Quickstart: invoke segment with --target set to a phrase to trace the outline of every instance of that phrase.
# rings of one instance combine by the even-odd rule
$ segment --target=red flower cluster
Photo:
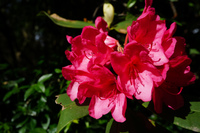
[[[66,50],[67,59],[73,64],[63,67],[62,72],[65,79],[72,81],[67,89],[67,93],[72,100],[78,99],[80,104],[84,102],[86,98],[91,98],[89,106],[89,115],[97,119],[111,111],[111,113],[114,119],[119,122],[124,122],[126,119],[125,114],[127,103],[126,98],[132,99],[134,97],[145,102],[153,100],[154,104],[154,108],[157,113],[161,113],[163,103],[173,109],[177,109],[184,105],[183,99],[180,93],[183,87],[190,84],[195,81],[195,76],[190,70],[191,59],[185,54],[185,40],[181,37],[172,37],[176,29],[176,23],[172,23],[169,29],[166,28],[166,24],[164,20],[160,20],[159,16],[155,14],[155,9],[151,7],[152,3],[152,0],[145,0],[145,7],[143,12],[140,17],[127,28],[127,39],[123,49],[121,48],[118,41],[108,35],[106,22],[99,16],[95,21],[96,28],[89,26],[84,27],[81,34],[74,38],[67,36],[67,40],[71,45],[71,51]],[[121,49],[117,51],[117,47]]]

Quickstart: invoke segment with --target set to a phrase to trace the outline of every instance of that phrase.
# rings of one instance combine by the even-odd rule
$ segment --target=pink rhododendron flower
[[[73,100],[78,97],[77,96],[77,91],[78,93],[77,87],[80,85],[76,83],[79,83],[85,81],[85,78],[88,79],[87,76],[81,76],[77,77],[76,75],[80,73],[88,73],[89,68],[95,64],[109,66],[110,62],[110,54],[113,50],[113,49],[107,46],[104,42],[106,38],[107,34],[106,30],[105,33],[99,31],[101,26],[102,26],[102,29],[106,29],[105,24],[100,26],[100,23],[104,23],[103,19],[98,19],[98,27],[99,29],[89,26],[84,27],[82,33],[78,36],[74,38],[67,36],[67,38],[68,42],[72,45],[71,50],[71,51],[66,50],[65,53],[69,61],[71,61],[72,65],[67,66],[63,68],[63,75],[65,79],[70,80],[72,81],[67,90],[67,92],[71,99]],[[116,40],[112,40],[115,41],[116,43]],[[109,45],[111,42],[110,40]]]
[[[184,86],[186,86],[194,82],[195,78],[194,74],[190,70],[191,59],[187,55],[185,51],[185,39],[181,37],[173,36],[176,30],[176,23],[172,23],[168,30],[166,27],[166,23],[164,20],[160,20],[159,16],[155,14],[155,9],[151,7],[153,0],[145,0],[145,7],[140,17],[127,28],[127,35],[123,49],[116,39],[108,35],[107,24],[100,16],[95,21],[95,27],[89,26],[84,27],[81,34],[73,38],[70,36],[65,36],[71,45],[71,51],[67,50],[65,52],[67,58],[72,64],[62,68],[63,77],[71,82],[67,89],[67,93],[72,100],[78,99],[79,103],[82,104],[87,98],[91,99],[88,110],[89,110],[89,115],[97,119],[110,112],[115,120],[119,122],[123,122],[126,120],[125,115],[127,100],[126,98],[133,99],[133,95],[137,99],[144,101],[144,102],[153,100],[154,108],[157,113],[161,113],[163,104],[174,110],[183,106],[184,102],[183,98],[180,94]]]
[[[161,85],[153,91],[153,96],[154,108],[157,113],[161,113],[162,111],[162,107],[163,103],[174,110],[178,109],[184,105],[184,101],[181,95],[180,94],[183,88],[182,87],[186,86],[194,82],[195,80],[195,76],[191,71],[190,73],[190,68],[189,66],[191,62],[191,60],[185,55],[183,56],[179,56],[171,60],[170,61],[169,63],[171,67],[167,73],[167,77],[163,84]]]
[[[107,36],[106,26],[107,26],[105,22],[102,18],[98,17],[95,22],[97,29],[91,26],[87,26],[83,28],[81,35],[74,38],[67,36],[67,40],[72,46],[70,51],[66,50],[66,54],[67,58],[71,61],[72,65],[65,66],[62,70],[62,73],[65,79],[72,81],[67,89],[67,93],[72,100],[78,99],[80,104],[84,102],[86,98],[92,98],[89,106],[89,114],[93,117],[97,119],[101,117],[102,115],[106,114],[110,111],[116,121],[123,122],[125,121],[126,99],[125,95],[119,91],[119,87],[117,83],[116,78],[108,69],[110,62],[110,55],[117,45],[118,41],[111,37]]]
[[[162,111],[162,107],[163,103],[169,107],[170,108],[174,110],[178,109],[184,105],[184,101],[181,95],[180,94],[184,86],[186,86],[194,82],[195,80],[195,75],[191,72],[190,71],[190,67],[191,59],[186,55],[185,48],[185,39],[181,37],[173,37],[174,32],[175,34],[176,27],[176,23],[172,23],[169,29],[165,31],[162,42],[162,46],[165,54],[166,56],[169,60],[168,64],[169,67],[167,71],[166,70],[166,75],[165,80],[162,85],[161,85],[157,88],[154,89],[153,96],[154,108],[157,113],[161,113]]]
[[[176,23],[172,23],[169,29],[166,28],[166,24],[164,20],[160,20],[159,16],[155,14],[155,9],[151,7],[153,0],[145,0],[145,7],[140,17],[135,21],[133,21],[132,25],[127,28],[129,42],[136,41],[141,45],[148,49],[149,53],[148,55],[152,60],[154,65],[160,73],[165,81],[159,86],[156,86],[156,88],[153,92],[153,99],[156,112],[161,112],[162,108],[161,104],[164,103],[169,107],[173,109],[177,109],[183,106],[183,99],[179,93],[179,88],[187,85],[193,82],[195,78],[194,74],[190,72],[189,68],[190,60],[186,55],[185,50],[185,42],[184,38],[180,37],[173,37],[176,30]]]
[[[129,39],[129,42],[134,41],[132,40],[136,41],[145,47],[149,49],[149,55],[153,61],[154,65],[159,66],[160,66],[168,62],[168,59],[165,54],[162,45],[162,39],[166,30],[166,25],[164,20],[160,20],[160,17],[157,15],[155,15],[155,9],[151,7],[152,1],[153,0],[146,0],[145,3],[145,7],[142,14],[141,15],[136,21],[133,21],[132,25],[127,28],[128,35]]]
[[[102,66],[94,65],[93,68],[92,66],[88,72],[81,71],[83,70],[77,71],[69,70],[68,67],[63,67],[62,73],[65,78],[72,76],[72,82],[67,89],[67,93],[73,101],[76,97],[81,105],[84,102],[86,98],[91,98],[91,100],[89,106],[89,115],[97,119],[99,118],[111,111],[111,113],[114,119],[119,122],[123,122],[127,119],[125,118],[126,102],[126,98],[125,94],[121,93],[120,92],[118,88],[119,88],[115,77],[106,67]],[[69,74],[74,73],[74,76]]]
[[[81,68],[83,65],[84,69],[87,69],[89,67],[94,64],[98,64],[105,65],[109,66],[110,62],[110,53],[116,49],[118,42],[117,40],[107,35],[106,26],[106,22],[100,17],[98,17],[96,21],[95,20],[97,28],[95,28],[91,26],[87,26],[83,28],[81,35],[78,36],[74,38],[67,36],[67,38],[68,42],[72,45],[71,52],[67,50],[66,51],[67,58],[75,65],[76,63],[76,69],[77,67]],[[73,60],[74,58],[79,59],[74,62]],[[88,67],[84,67],[87,66],[89,66]]]
[[[89,114],[93,117],[98,119],[99,118],[103,115],[108,113],[110,110],[113,117],[114,119],[119,122],[124,122],[125,120],[126,100],[126,96],[122,93],[119,92],[118,87],[119,87],[116,80],[115,76],[106,68],[101,66],[95,66],[91,68],[90,73],[94,79],[87,82],[85,82],[81,83],[78,89],[78,99],[81,101],[87,97],[91,97],[92,98],[89,106]]]
[[[150,101],[151,99],[152,90],[155,86],[159,86],[161,84],[162,80],[162,76],[159,71],[152,63],[152,61],[150,57],[149,59],[148,53],[149,53],[147,49],[139,44],[135,41],[132,41],[126,45],[124,49],[124,53],[114,52],[111,55],[111,64],[114,70],[118,75],[119,80],[123,90],[119,90],[122,92],[130,96],[130,98],[133,94],[137,99],[140,99],[144,101]]]

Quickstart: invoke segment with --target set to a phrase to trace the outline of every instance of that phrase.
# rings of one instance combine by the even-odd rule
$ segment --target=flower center
[[[138,63],[139,65],[139,59],[140,58],[136,57],[131,58],[133,59],[131,63],[129,64],[128,68],[130,84],[133,85],[134,85],[134,87],[138,95],[141,93],[138,89],[139,85],[140,84],[144,86],[143,81],[142,83],[142,78],[144,78],[140,75],[139,74],[140,72],[139,67]]]
[[[139,77],[138,72],[139,74],[139,71],[137,67],[139,67],[137,65],[139,61],[138,59],[139,58],[134,56],[132,59],[131,63],[128,65],[128,70],[129,68],[128,72],[129,70],[129,77],[131,85],[133,84],[135,79]]]

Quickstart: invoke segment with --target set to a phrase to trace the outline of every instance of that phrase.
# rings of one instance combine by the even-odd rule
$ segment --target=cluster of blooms
[[[169,29],[166,28],[166,24],[164,20],[160,20],[159,16],[155,14],[155,9],[151,7],[152,3],[152,0],[145,0],[145,7],[140,17],[127,28],[127,36],[123,49],[117,40],[109,36],[107,30],[107,23],[99,16],[95,21],[96,28],[91,26],[87,26],[83,28],[81,35],[75,37],[67,36],[67,40],[71,45],[71,51],[66,50],[65,52],[67,59],[71,61],[72,65],[69,65],[62,68],[62,72],[64,79],[72,81],[67,89],[67,93],[72,100],[78,99],[80,104],[84,102],[86,98],[91,98],[89,106],[89,115],[97,119],[111,111],[111,113],[114,119],[119,122],[123,122],[126,120],[125,115],[127,104],[127,98],[132,99],[136,98],[145,102],[153,100],[154,108],[157,113],[161,113],[163,103],[174,110],[180,108],[184,103],[183,99],[180,93],[183,87],[190,84],[195,81],[195,76],[190,70],[191,59],[185,54],[185,40],[181,37],[172,37],[176,29],[176,23],[172,23]]]

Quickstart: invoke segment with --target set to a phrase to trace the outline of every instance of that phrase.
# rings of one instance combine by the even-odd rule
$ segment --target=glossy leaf
[[[95,26],[94,23],[90,22],[86,22],[77,20],[72,20],[63,18],[56,14],[55,13],[50,15],[47,13],[43,11],[38,14],[39,16],[44,15],[48,16],[54,23],[60,26],[70,28],[83,28],[83,27],[91,25],[91,26]]]
[[[46,74],[42,76],[38,79],[38,82],[42,83],[51,78],[52,74]]]
[[[24,95],[24,101],[26,101],[28,97],[32,94],[33,94],[34,90],[34,87],[32,86],[27,90],[26,91]]]
[[[73,120],[81,118],[87,115],[88,115],[88,106],[79,106],[66,95],[68,94],[62,94],[58,96],[56,97],[58,97],[55,102],[58,104],[60,104],[62,107],[61,115],[60,116],[57,128],[57,133],[61,131],[66,125],[67,127],[67,124],[73,121]]]
[[[181,127],[197,132],[200,132],[200,125],[199,121],[200,117],[200,102],[190,102],[191,106],[190,107],[191,111],[190,112],[185,118],[185,119],[179,117],[175,117],[174,120],[174,124],[175,124]]]
[[[37,91],[41,93],[41,92],[44,93],[45,91],[45,87],[43,83],[39,82],[40,83],[37,83],[35,87],[37,88]]]
[[[129,0],[127,4],[127,7],[130,8],[134,6],[137,0]]]

